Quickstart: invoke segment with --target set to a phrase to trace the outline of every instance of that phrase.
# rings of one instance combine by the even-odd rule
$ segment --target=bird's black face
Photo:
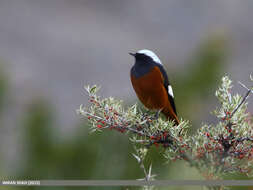
[[[144,75],[150,71],[153,67],[159,64],[161,64],[159,59],[154,53],[149,50],[141,50],[136,53],[128,53],[131,55],[134,57],[135,57],[135,63],[132,68],[131,71],[131,75],[136,77],[137,78],[138,78]],[[157,63],[153,60],[155,59],[158,63]]]

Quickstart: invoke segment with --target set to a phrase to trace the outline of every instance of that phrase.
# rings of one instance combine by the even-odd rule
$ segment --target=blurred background
[[[176,105],[180,117],[191,120],[193,133],[202,123],[216,122],[216,118],[209,113],[218,105],[214,95],[222,75],[228,74],[234,82],[234,92],[246,93],[236,82],[237,80],[249,85],[249,76],[253,69],[253,0],[240,1],[234,0],[171,0],[165,1],[139,0],[109,1],[89,0],[0,0],[0,173],[1,179],[130,179],[144,178],[142,171],[131,154],[133,150],[126,136],[111,131],[100,134],[89,134],[89,127],[86,121],[80,118],[75,111],[81,104],[87,104],[87,99],[82,86],[89,84],[97,84],[102,86],[100,93],[102,97],[112,96],[123,100],[126,106],[135,103],[137,99],[130,82],[129,71],[134,62],[133,58],[127,52],[134,52],[140,49],[150,49],[160,57],[166,69],[174,90]],[[199,173],[182,162],[167,164],[162,156],[163,149],[152,148],[146,164],[153,163],[153,172],[158,175],[156,179],[203,179]],[[245,175],[224,176],[229,179],[246,179]],[[253,112],[253,105],[251,97],[248,110]],[[126,189],[124,186],[104,189]],[[28,189],[47,189],[40,187],[31,187]],[[182,187],[171,187],[171,189],[185,189]],[[5,187],[2,189],[18,189],[13,187]],[[72,189],[69,187],[61,187],[57,189]]]

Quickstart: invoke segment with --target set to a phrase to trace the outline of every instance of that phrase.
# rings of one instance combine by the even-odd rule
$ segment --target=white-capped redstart
[[[147,49],[143,49],[135,53],[128,53],[135,57],[135,63],[131,69],[131,73],[130,71],[132,85],[139,99],[143,104],[147,108],[153,110],[160,111],[168,118],[166,119],[174,120],[175,124],[179,125],[179,119],[178,119],[175,105],[173,92],[172,87],[169,82],[168,77],[162,63],[158,57],[155,53]]]

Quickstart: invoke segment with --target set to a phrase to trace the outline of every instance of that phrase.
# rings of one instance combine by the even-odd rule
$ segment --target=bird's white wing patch
[[[140,50],[136,53],[139,53],[144,54],[152,58],[154,62],[155,61],[157,63],[162,65],[162,62],[161,61],[155,53],[150,50],[146,49],[142,49],[144,50]]]
[[[168,85],[168,91],[169,95],[173,97],[174,98],[173,90],[172,89],[171,85]]]

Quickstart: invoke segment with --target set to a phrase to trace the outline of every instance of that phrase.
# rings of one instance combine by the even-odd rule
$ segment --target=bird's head
[[[131,55],[135,57],[137,63],[138,62],[143,63],[147,63],[151,61],[155,62],[155,63],[163,65],[162,64],[162,63],[156,54],[150,50],[144,49],[142,50],[137,51],[139,52],[133,53],[128,53]]]

